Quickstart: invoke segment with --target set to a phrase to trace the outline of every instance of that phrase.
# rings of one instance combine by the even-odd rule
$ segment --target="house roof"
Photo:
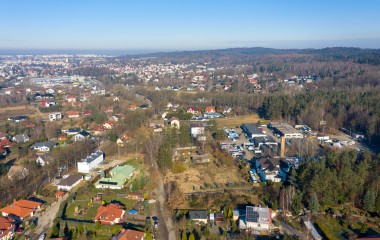
[[[79,174],[74,174],[70,175],[66,178],[62,179],[57,185],[58,186],[72,186],[77,182],[82,179],[83,179],[83,176]]]
[[[195,210],[193,211],[189,211],[189,215],[190,219],[207,219],[207,211],[205,210]]]
[[[36,142],[34,145],[35,148],[40,148],[46,146],[44,147],[51,148],[49,147],[53,146],[57,145],[57,143],[53,141],[49,141],[47,142]]]
[[[79,132],[78,134],[79,134],[85,137],[91,136],[92,135],[88,132],[83,130],[84,131]]]
[[[95,221],[99,220],[102,221],[113,222],[118,218],[122,218],[122,217],[125,207],[121,205],[113,203],[111,203],[106,206],[100,206],[97,211],[97,213],[94,219]]]
[[[0,138],[4,138],[7,137],[8,134],[1,132],[0,133]]]
[[[0,238],[2,238],[7,235],[11,231],[15,228],[15,224],[13,222],[12,218],[8,217],[0,217]]]
[[[90,163],[100,156],[104,154],[102,151],[98,150],[97,151],[89,155],[85,158],[80,161],[81,162],[85,162]]]
[[[123,229],[120,233],[116,238],[116,240],[140,240],[144,238],[145,234],[144,232],[128,229]]]
[[[79,115],[79,112],[77,111],[69,111],[68,114],[68,116],[72,116]]]
[[[122,187],[124,184],[125,180],[130,178],[130,176],[135,170],[135,168],[133,166],[129,165],[125,165],[123,166],[117,166],[110,171],[110,173],[111,177],[108,177],[102,178],[95,184],[98,185],[110,185]]]
[[[18,142],[22,142],[29,138],[27,134],[20,134],[13,137],[14,142],[15,141]]]
[[[41,203],[24,199],[21,199],[21,200],[13,202],[13,203],[1,209],[0,211],[5,213],[7,214],[11,214],[21,218],[23,218],[34,212],[35,208],[37,208],[42,205]]]
[[[0,143],[0,147],[3,147],[1,148],[6,147],[11,147],[12,146],[12,142],[11,142],[6,138],[5,138],[1,140]]]
[[[246,222],[265,223],[270,223],[271,221],[271,217],[272,209],[270,208],[263,208],[259,207],[247,206],[246,209]]]

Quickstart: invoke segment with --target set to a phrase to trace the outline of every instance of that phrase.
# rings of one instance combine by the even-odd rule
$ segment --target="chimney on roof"
[[[280,157],[284,157],[285,155],[285,136],[282,136],[281,139],[281,148]]]
[[[13,202],[16,203],[17,201],[15,198]]]

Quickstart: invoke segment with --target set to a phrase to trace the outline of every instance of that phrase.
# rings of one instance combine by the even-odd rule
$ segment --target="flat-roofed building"
[[[130,165],[126,165],[122,166],[117,166],[110,171],[110,177],[104,177],[99,180],[95,185],[96,188],[102,188],[117,189],[121,189],[123,188],[126,181],[126,180],[130,179],[135,171],[134,167]]]
[[[242,125],[242,129],[247,135],[247,137],[252,138],[262,137],[266,137],[266,134],[258,127],[255,124],[245,123],[243,124]]]
[[[278,134],[285,137],[286,139],[299,138],[303,138],[303,134],[298,130],[293,127],[287,123],[276,122],[274,123],[270,123],[269,126],[271,128]]]
[[[104,153],[101,151],[99,150],[89,155],[85,158],[78,162],[78,172],[83,173],[88,173],[97,167],[100,163],[104,161]]]

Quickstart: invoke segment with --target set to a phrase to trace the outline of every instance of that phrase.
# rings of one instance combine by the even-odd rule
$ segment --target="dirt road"
[[[161,173],[159,173],[157,163],[153,163],[153,171],[156,171],[158,176],[156,189],[155,190],[157,197],[156,209],[154,211],[159,220],[159,224],[156,239],[161,240],[166,240],[168,239],[173,240],[177,239],[176,236],[176,229],[170,214],[167,209],[165,205],[167,199],[164,187],[163,177]]]

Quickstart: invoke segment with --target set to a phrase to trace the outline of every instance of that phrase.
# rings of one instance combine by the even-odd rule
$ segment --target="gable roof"
[[[99,220],[100,221],[113,222],[118,218],[122,218],[122,216],[124,212],[125,207],[121,205],[115,203],[111,203],[106,206],[100,206],[97,211],[97,213],[94,219],[95,221]]]
[[[189,215],[190,219],[207,219],[207,211],[205,210],[195,210],[193,211],[189,211]]]
[[[5,236],[9,234],[9,232],[13,230],[15,228],[15,224],[13,224],[13,219],[9,217],[0,217],[0,237],[1,239]]]
[[[145,235],[145,233],[144,232],[128,229],[123,229],[120,233],[116,238],[116,240],[139,240],[144,239]]]
[[[17,135],[13,137],[13,141],[19,142],[23,142],[27,140],[29,140],[29,136],[26,134],[21,134]]]
[[[62,179],[57,185],[58,186],[71,186],[80,180],[83,179],[83,176],[79,174],[73,174],[71,175],[70,175],[66,178]]]
[[[23,218],[29,215],[35,211],[35,209],[42,205],[41,203],[28,200],[24,199],[21,199],[21,200],[13,202],[13,203],[1,209],[0,211],[7,214],[11,214],[16,216],[20,218]]]

